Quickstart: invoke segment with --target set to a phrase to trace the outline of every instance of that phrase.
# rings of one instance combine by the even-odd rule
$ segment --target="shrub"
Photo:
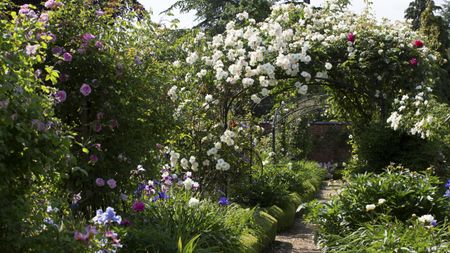
[[[379,252],[383,253],[400,252],[431,252],[442,253],[449,252],[450,248],[449,240],[448,227],[446,224],[433,228],[427,227],[417,221],[405,223],[393,220],[395,221],[386,221],[381,224],[365,224],[353,232],[342,235],[330,235],[327,239],[326,243],[323,248],[326,252],[334,253],[343,252],[347,253],[366,252]]]
[[[366,173],[351,177],[341,193],[329,202],[324,204],[313,203],[309,219],[319,224],[320,232],[324,235],[332,234],[343,236],[357,229],[364,223],[379,224],[381,219],[386,216],[392,217],[401,222],[405,222],[415,215],[419,216],[432,213],[436,216],[437,220],[441,220],[445,217],[448,200],[444,198],[439,185],[439,179],[428,172],[412,172],[401,167],[389,167],[386,172],[379,174]]]
[[[301,161],[293,163],[265,166],[262,168],[253,167],[249,178],[249,182],[243,181],[235,186],[232,190],[231,195],[236,201],[245,205],[252,206],[259,205],[263,207],[268,207],[274,205],[278,205],[283,206],[288,197],[291,192],[297,192],[305,199],[310,197],[318,188],[326,172],[314,162]]]
[[[236,205],[222,206],[213,201],[203,200],[196,206],[189,205],[189,197],[184,193],[171,192],[175,195],[164,201],[159,201],[146,204],[145,210],[141,213],[134,214],[132,220],[132,224],[125,239],[123,252],[176,252],[178,240],[186,242],[199,235],[195,252],[238,252],[241,246],[240,238],[242,234],[248,230],[253,216],[253,210],[243,209]]]

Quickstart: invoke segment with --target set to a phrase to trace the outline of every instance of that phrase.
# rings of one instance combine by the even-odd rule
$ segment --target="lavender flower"
[[[35,55],[39,46],[40,45],[27,45],[26,48],[26,54],[29,55]]]
[[[63,54],[63,60],[67,62],[71,62],[73,57],[72,56],[69,52],[67,52]]]
[[[117,182],[113,179],[109,179],[107,182],[108,186],[112,189],[116,188],[117,184]]]
[[[81,36],[83,37],[81,37],[84,42],[89,42],[91,40],[96,38],[93,34],[89,33],[86,33]]]
[[[102,224],[104,225],[108,223],[112,223],[116,222],[116,223],[120,224],[122,220],[121,216],[117,215],[116,214],[115,210],[111,207],[107,207],[104,213],[102,209],[98,209],[96,212],[96,216],[92,219],[94,223],[98,224]]]
[[[105,182],[103,178],[97,178],[95,181],[96,185],[100,187],[104,186],[105,184]]]
[[[80,86],[80,91],[84,96],[88,96],[91,92],[92,90],[89,84],[83,83],[81,87]]]
[[[65,91],[63,90],[61,90],[55,93],[55,100],[57,103],[61,103],[65,101],[66,101],[67,95]]]

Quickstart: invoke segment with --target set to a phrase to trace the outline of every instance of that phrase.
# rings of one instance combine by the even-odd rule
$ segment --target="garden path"
[[[314,242],[315,229],[311,225],[304,222],[301,217],[298,217],[295,222],[294,226],[289,230],[285,232],[278,234],[276,238],[274,243],[272,244],[271,253],[316,253],[321,252],[317,247]],[[329,200],[332,196],[337,194],[337,192],[342,186],[342,181],[338,180],[330,180],[324,182],[324,186],[318,194],[319,201],[325,201]]]

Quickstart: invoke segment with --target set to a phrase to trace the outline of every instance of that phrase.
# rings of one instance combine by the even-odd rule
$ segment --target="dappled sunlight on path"
[[[282,233],[278,234],[275,241],[272,246],[270,250],[271,253],[314,253],[321,252],[317,247],[314,242],[315,229],[313,225],[307,224],[303,221],[302,217],[298,217],[293,227],[287,231]],[[325,201],[329,200],[332,196],[336,195],[339,189],[341,189],[343,182],[339,180],[331,180],[329,181],[325,181],[322,189],[318,194],[319,201]]]

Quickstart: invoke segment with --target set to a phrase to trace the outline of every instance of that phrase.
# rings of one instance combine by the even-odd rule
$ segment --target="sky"
[[[156,22],[168,22],[172,19],[176,18],[180,20],[180,28],[188,28],[193,26],[197,23],[195,20],[195,12],[188,13],[184,14],[180,14],[179,12],[173,12],[174,16],[170,17],[166,15],[158,15],[165,10],[178,0],[140,0],[138,1],[144,5],[146,9],[151,9],[153,13],[152,19]],[[409,4],[412,0],[372,0],[373,4],[373,9],[376,16],[381,19],[381,18],[385,17],[392,20],[398,20],[403,19],[405,9],[407,8]],[[364,0],[351,0],[352,4],[351,9],[356,12],[360,12],[365,8]],[[317,6],[321,6],[325,0],[311,0],[311,4]],[[435,0],[436,5],[441,5],[446,1],[444,0]]]

